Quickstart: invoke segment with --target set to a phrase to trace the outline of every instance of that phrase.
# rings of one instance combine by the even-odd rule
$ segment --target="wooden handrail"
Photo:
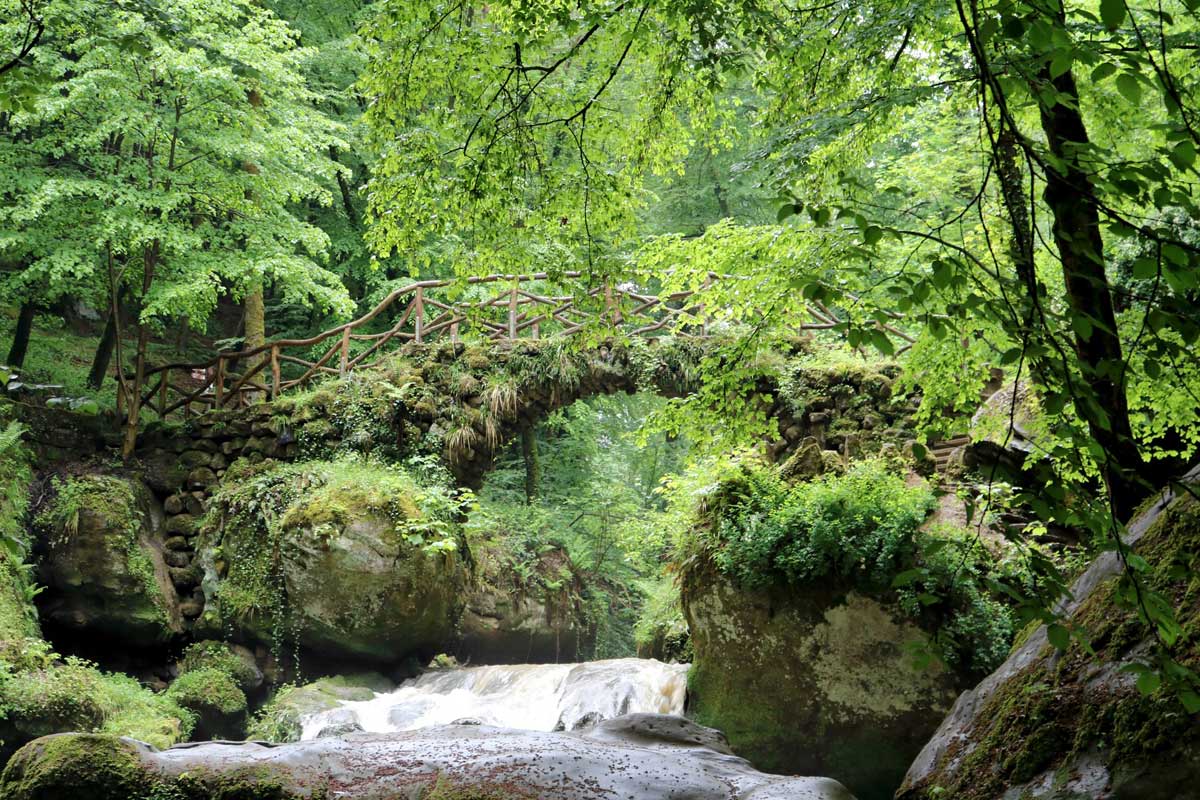
[[[157,403],[148,404],[163,417],[180,409],[188,416],[194,403],[215,409],[279,396],[322,375],[346,376],[357,369],[370,366],[389,343],[426,344],[441,336],[456,344],[461,341],[464,327],[477,329],[484,340],[499,341],[571,336],[595,324],[622,328],[630,336],[650,336],[679,325],[691,326],[693,332],[679,331],[684,336],[707,336],[709,317],[695,290],[683,290],[655,296],[630,285],[607,283],[582,287],[577,295],[534,292],[528,283],[582,278],[581,272],[570,271],[555,276],[545,273],[481,275],[460,280],[418,280],[393,290],[365,314],[315,335],[299,339],[277,339],[247,350],[219,350],[208,362],[172,363],[146,368],[147,401],[157,395]],[[437,290],[454,286],[504,284],[503,290],[482,300],[458,301],[437,298]],[[399,301],[405,305],[397,321],[382,332],[369,332],[363,329]],[[203,371],[203,382],[196,390],[170,382],[171,374]],[[800,325],[801,329],[830,327],[832,313],[823,308],[809,308],[815,322]],[[740,279],[709,272],[703,280],[702,289],[719,280]],[[283,372],[283,364],[299,366],[299,377],[286,377]],[[230,367],[245,359],[250,366],[238,376]],[[357,353],[351,352],[356,341],[368,345]],[[172,403],[170,393],[179,397]],[[337,365],[328,363],[336,356]]]

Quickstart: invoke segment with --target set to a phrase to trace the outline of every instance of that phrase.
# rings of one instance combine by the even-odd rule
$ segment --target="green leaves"
[[[1111,31],[1114,31],[1121,27],[1125,19],[1126,13],[1125,0],[1100,0],[1100,11],[1101,19],[1105,27]]]
[[[1057,649],[1061,651],[1065,651],[1069,648],[1071,641],[1071,635],[1069,630],[1061,624],[1057,623],[1052,623],[1047,626],[1047,637],[1050,644]]]

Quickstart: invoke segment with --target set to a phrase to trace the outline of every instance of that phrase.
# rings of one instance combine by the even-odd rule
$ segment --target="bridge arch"
[[[554,411],[594,395],[645,391],[677,399],[699,391],[703,359],[725,357],[722,339],[662,337],[648,340],[604,341],[585,348],[565,339],[409,344],[378,364],[268,402],[209,412],[191,419],[183,429],[184,441],[175,425],[146,432],[139,449],[142,455],[176,471],[173,479],[201,489],[218,479],[223,468],[237,457],[292,459],[323,458],[342,449],[399,458],[421,454],[440,457],[460,485],[478,489],[501,451],[519,435],[523,426],[534,426]],[[829,458],[820,451],[847,456],[869,443],[862,440],[874,430],[895,442],[911,408],[892,403],[890,370],[805,367],[797,358],[807,348],[804,340],[793,340],[773,356],[774,367],[762,370],[752,391],[756,407],[773,424],[763,447],[770,458],[780,461],[807,446],[810,457]],[[181,451],[198,450],[216,454],[208,463],[200,453],[180,459]]]

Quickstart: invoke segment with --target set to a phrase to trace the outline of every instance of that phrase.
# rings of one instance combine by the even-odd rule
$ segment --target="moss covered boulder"
[[[166,641],[183,630],[182,619],[158,531],[163,516],[149,490],[137,480],[111,475],[91,474],[55,481],[56,493],[37,517],[43,555],[39,573],[46,590],[40,602],[43,618],[63,629],[127,644],[143,646]]]
[[[746,592],[714,571],[691,571],[685,578],[682,597],[695,657],[689,679],[689,708],[699,722],[725,731],[735,751],[767,771],[830,775],[847,784],[861,799],[889,798],[912,757],[951,706],[960,686],[960,678],[935,665],[918,667],[908,646],[928,642],[928,636],[896,606],[833,584],[798,591],[792,588]]]
[[[1147,800],[1200,798],[1200,715],[1189,713],[1175,693],[1162,686],[1147,695],[1137,689],[1138,672],[1126,667],[1150,663],[1154,650],[1153,635],[1119,593],[1121,566],[1115,552],[1099,558],[1074,584],[1066,608],[1071,624],[1086,632],[1096,655],[1090,655],[1075,641],[1064,652],[1050,645],[1046,627],[1034,631],[993,674],[959,698],[948,717],[911,766],[899,796],[905,800],[1009,800],[1090,800],[1096,798]],[[1200,672],[1200,586],[1195,577],[1196,554],[1200,551],[1200,505],[1190,495],[1177,499],[1161,498],[1129,526],[1128,540],[1147,564],[1146,584],[1173,602],[1183,632],[1169,652],[1173,659],[1194,673]],[[1155,688],[1151,677],[1142,688]]]
[[[353,660],[392,664],[413,655],[429,656],[443,649],[452,636],[467,576],[457,523],[458,504],[446,490],[421,485],[402,471],[387,466],[357,462],[309,462],[300,464],[264,465],[232,471],[213,499],[202,537],[201,551],[207,607],[202,624],[280,648],[295,642],[312,663]]]
[[[1008,610],[983,590],[984,564],[971,536],[951,532],[930,533],[921,527],[934,501],[928,485],[905,473],[904,462],[876,459],[853,462],[845,471],[794,483],[785,469],[753,464],[735,466],[705,494],[694,531],[678,545],[682,603],[694,652],[689,706],[701,723],[725,730],[735,750],[763,769],[828,775],[842,781],[862,800],[890,799],[911,761],[960,692],[1004,659],[1013,628]]]

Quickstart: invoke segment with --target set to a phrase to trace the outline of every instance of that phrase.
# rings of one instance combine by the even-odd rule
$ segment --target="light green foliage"
[[[187,738],[195,718],[168,696],[151,692],[128,676],[103,672],[89,662],[72,657],[59,664],[50,664],[38,669],[14,669],[11,664],[0,660],[0,727],[6,731],[6,744],[11,744],[9,737],[22,741],[46,734],[68,731],[98,732],[135,738],[160,747],[165,747]]]
[[[596,658],[632,655],[636,646],[633,628],[644,599],[638,583],[641,578],[657,579],[662,569],[664,501],[658,490],[663,478],[682,467],[689,447],[685,439],[671,439],[660,433],[639,436],[645,418],[665,404],[663,400],[648,394],[601,396],[577,403],[550,416],[537,432],[542,475],[536,500],[530,503],[524,495],[524,469],[519,446],[504,452],[481,493],[480,505],[467,522],[473,550],[482,546],[506,552],[513,573],[542,591],[554,591],[579,579],[583,588],[577,600],[588,622],[597,628]],[[557,579],[530,570],[541,552],[564,546],[579,574]]]
[[[32,476],[28,461],[28,453],[22,449],[21,437],[25,431],[19,422],[7,421],[0,433],[0,648],[5,652],[22,650],[26,644],[40,637],[37,615],[32,602],[38,590],[33,581],[33,567],[24,562],[30,547],[24,527],[27,507],[29,486]],[[7,409],[0,409],[0,421],[6,415]]]
[[[906,487],[902,470],[884,461],[863,461],[852,465],[845,475],[826,477],[789,487],[780,481],[774,470],[757,470],[746,472],[743,485],[724,483],[709,509],[717,522],[709,533],[716,548],[715,561],[720,569],[748,587],[760,587],[778,580],[803,584],[823,577],[850,578],[868,587],[884,588],[913,550],[918,528],[933,505],[933,498],[927,486]]]
[[[38,9],[48,32],[29,65],[6,78],[6,107],[0,145],[1,191],[9,198],[0,217],[0,256],[23,267],[7,276],[7,296],[46,302],[68,295],[83,296],[108,308],[116,282],[135,285],[144,322],[184,315],[200,326],[225,290],[240,293],[266,280],[275,282],[290,299],[328,309],[347,309],[346,294],[334,276],[316,265],[328,243],[324,233],[294,216],[292,203],[307,201],[328,204],[337,167],[327,156],[328,147],[340,145],[339,127],[313,108],[320,96],[308,88],[300,71],[307,52],[296,47],[293,31],[255,3],[176,0],[142,7],[95,2],[48,2]],[[0,26],[0,42],[19,38],[23,20],[8,16]]]

